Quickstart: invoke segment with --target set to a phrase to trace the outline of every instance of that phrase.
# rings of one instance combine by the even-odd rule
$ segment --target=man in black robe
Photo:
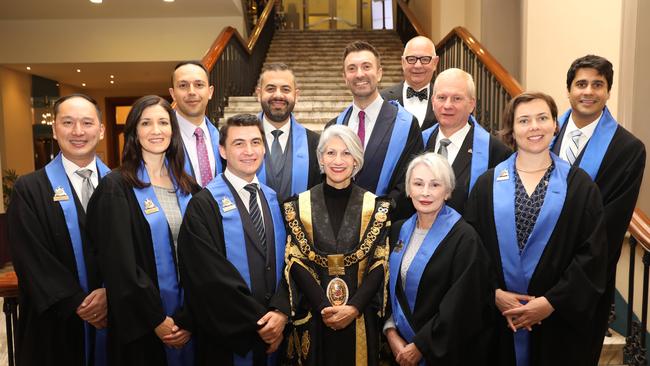
[[[299,94],[294,74],[287,65],[281,63],[267,64],[260,75],[256,92],[263,112],[259,116],[264,128],[264,132],[266,151],[264,162],[258,173],[259,180],[275,190],[280,202],[291,196],[302,193],[322,181],[316,153],[319,135],[298,123],[292,113]]]
[[[289,313],[288,290],[282,276],[286,238],[279,204],[273,190],[259,183],[256,174],[264,157],[263,129],[258,119],[251,115],[238,115],[228,119],[220,134],[220,154],[228,162],[226,170],[212,181],[204,190],[193,196],[188,206],[179,235],[178,248],[180,275],[185,291],[185,300],[196,320],[196,361],[202,365],[232,365],[237,360],[238,364],[263,365],[275,361],[269,355],[277,350],[283,338],[283,332]]]
[[[326,127],[335,124],[343,124],[348,126],[359,135],[364,151],[364,164],[362,169],[356,176],[355,184],[379,196],[387,195],[396,201],[396,207],[392,214],[391,219],[395,220],[408,217],[414,212],[412,205],[406,198],[404,184],[406,168],[411,159],[422,151],[423,146],[418,120],[395,101],[385,101],[380,95],[377,87],[382,77],[382,70],[379,53],[372,44],[362,41],[356,41],[347,45],[344,51],[344,78],[353,96],[353,103],[336,118],[330,121]]]
[[[599,187],[602,196],[605,213],[605,226],[607,235],[608,257],[607,285],[605,293],[599,304],[595,320],[601,327],[594,333],[593,346],[593,365],[597,364],[608,324],[608,318],[614,298],[616,267],[621,251],[622,243],[634,210],[643,177],[646,154],[644,144],[614,120],[606,106],[613,80],[612,64],[602,56],[588,55],[574,60],[568,71],[566,82],[571,109],[559,118],[560,131],[554,143],[552,151],[567,161],[584,169]]]
[[[404,77],[404,81],[382,90],[380,94],[386,100],[395,100],[418,119],[421,130],[428,129],[438,122],[432,108],[432,103],[433,75],[436,70],[439,59],[435,51],[435,46],[431,40],[423,36],[416,36],[406,43],[401,59],[401,63]]]
[[[94,188],[108,169],[95,155],[97,145],[103,137],[104,131],[97,102],[85,95],[74,94],[59,99],[54,106],[53,134],[62,152],[44,168],[19,178],[15,185],[8,211],[8,232],[14,267],[19,281],[20,320],[16,336],[16,359],[18,365],[76,365],[103,364],[99,358],[95,361],[95,330],[106,327],[107,306],[105,293],[94,254],[86,244],[85,225],[85,208]]]
[[[475,84],[471,75],[459,69],[447,69],[437,76],[433,89],[433,97],[432,101],[438,124],[430,129],[424,131],[423,136],[426,151],[436,152],[446,157],[453,169],[456,179],[456,186],[447,204],[462,215],[464,213],[465,203],[474,181],[488,169],[492,168],[510,156],[512,151],[498,139],[488,133],[479,125],[471,114],[475,108],[476,100]]]

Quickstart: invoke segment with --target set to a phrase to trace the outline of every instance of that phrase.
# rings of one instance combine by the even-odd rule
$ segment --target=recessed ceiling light
[[[111,80],[110,83],[113,84],[114,84],[114,80]]]
[[[176,0],[162,0],[165,2],[173,2]]]
[[[26,67],[27,70],[31,70],[31,67],[29,66]]]
[[[59,87],[60,86],[59,83],[56,83],[56,86]]]
[[[103,0],[90,0],[91,3],[97,4],[101,4]]]
[[[76,72],[79,73],[81,72],[81,69],[76,69]]]
[[[82,83],[82,86],[85,87],[86,85],[86,83]]]
[[[110,78],[113,79],[114,79],[115,76],[114,75],[110,75]]]

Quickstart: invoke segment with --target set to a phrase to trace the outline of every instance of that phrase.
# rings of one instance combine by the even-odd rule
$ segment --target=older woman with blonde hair
[[[416,210],[416,214],[404,221],[397,221],[391,229],[390,280],[390,316],[384,326],[384,331],[396,362],[400,365],[485,365],[493,308],[493,295],[488,276],[489,270],[487,255],[475,230],[453,209],[445,204],[454,188],[455,180],[453,171],[445,158],[435,153],[426,153],[417,157],[409,164],[406,175],[406,191]]]
[[[322,133],[317,150],[320,167],[326,178],[324,182],[287,201],[283,208],[289,235],[287,246],[285,276],[291,287],[291,300],[294,328],[289,338],[287,356],[292,363],[307,365],[377,365],[379,350],[379,317],[385,309],[383,305],[388,253],[387,232],[390,224],[388,216],[391,205],[390,199],[378,197],[354,184],[353,178],[363,165],[363,151],[359,138],[348,126],[330,126]]]

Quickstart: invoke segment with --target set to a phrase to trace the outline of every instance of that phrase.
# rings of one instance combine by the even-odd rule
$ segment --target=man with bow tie
[[[429,39],[423,36],[416,36],[407,42],[401,60],[402,67],[405,80],[381,91],[381,96],[387,100],[397,100],[405,109],[416,117],[422,131],[437,123],[430,100],[431,92],[433,84],[432,79],[438,63],[439,57],[436,55],[434,43]]]

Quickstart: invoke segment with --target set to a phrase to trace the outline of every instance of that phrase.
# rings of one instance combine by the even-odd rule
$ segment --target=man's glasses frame
[[[422,65],[426,65],[430,63],[433,59],[433,56],[403,56],[403,57],[409,65],[410,64],[415,64],[419,60]]]

